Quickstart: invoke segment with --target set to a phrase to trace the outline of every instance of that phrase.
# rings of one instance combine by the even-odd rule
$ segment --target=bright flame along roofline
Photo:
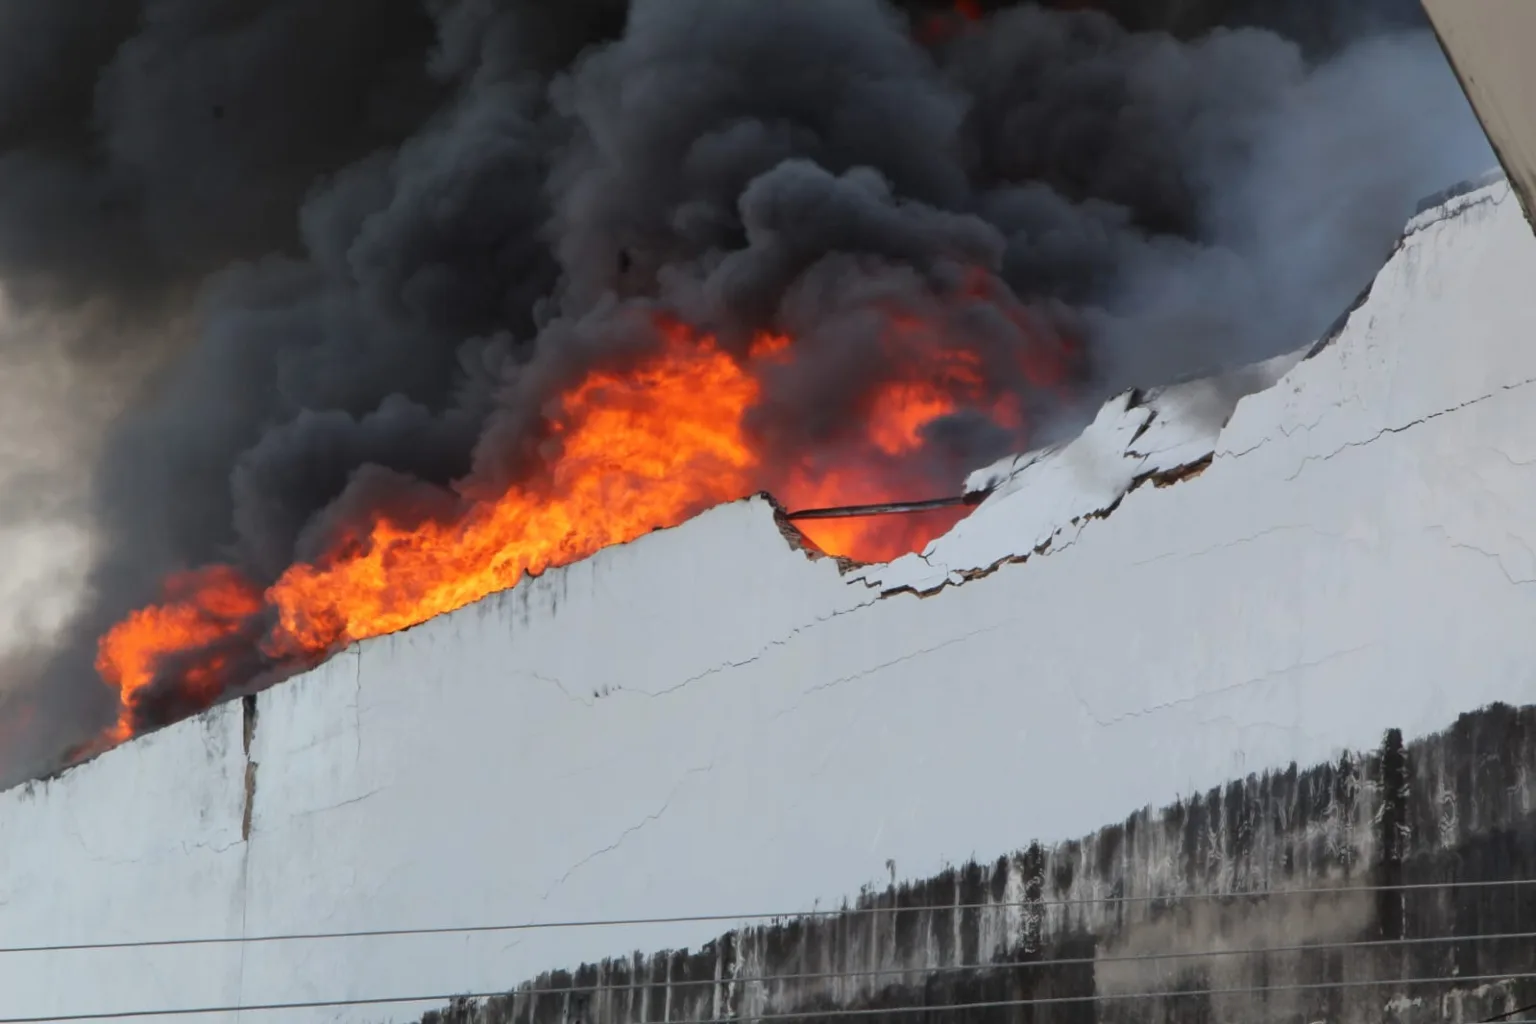
[[[396,632],[513,586],[521,579],[687,520],[708,508],[768,490],[803,508],[887,500],[925,444],[924,426],[963,407],[978,409],[1019,436],[1025,423],[1016,394],[991,395],[978,352],[950,344],[928,326],[898,313],[888,319],[895,372],[869,393],[861,434],[832,461],[771,455],[747,429],[747,415],[762,398],[762,379],[792,359],[790,338],[761,333],[742,356],[732,356],[708,336],[675,321],[658,320],[659,349],[623,372],[596,370],[563,395],[548,420],[545,468],[488,500],[471,501],[474,480],[454,489],[452,515],[409,518],[379,508],[338,532],[319,559],[294,564],[264,588],[230,565],[210,565],[167,580],[164,601],[133,611],[101,638],[96,669],[119,694],[121,713],[103,740],[119,743],[153,721],[212,703],[232,687],[304,668],[361,639]],[[831,520],[796,530],[820,551],[876,563],[916,549],[963,517],[965,508],[959,504],[916,516]]]

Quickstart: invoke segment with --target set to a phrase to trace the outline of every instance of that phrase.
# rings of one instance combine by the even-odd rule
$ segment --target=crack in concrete
[[[222,854],[243,845],[244,839],[221,844],[216,844],[211,841],[195,842],[182,842],[178,844],[183,855],[188,855],[194,850],[206,850],[216,854]]]
[[[546,889],[540,900],[547,901],[552,894],[578,871],[598,858],[617,850],[632,836],[660,819],[670,807],[673,801],[693,776],[713,771],[716,763],[712,760],[709,764],[688,769],[674,786],[659,808],[654,812],[645,816],[637,823],[624,829],[611,843],[583,857],[570,867]]]
[[[1128,496],[1150,483],[1156,489],[1171,487],[1202,475],[1213,462],[1214,455],[1213,450],[1183,464],[1139,474],[1111,500],[1097,508],[1074,516],[1069,522],[1057,527],[1047,538],[1025,553],[1006,555],[983,567],[957,569],[936,565],[924,554],[918,556],[936,572],[944,571],[944,579],[931,587],[921,588],[911,584],[904,584],[883,590],[879,595],[882,600],[906,593],[921,599],[935,596],[947,588],[961,586],[969,582],[989,576],[1009,565],[1024,564],[1032,558],[1058,554],[1074,546],[1081,538],[1089,522],[1107,519],[1115,513]],[[863,579],[870,588],[881,585]]]
[[[385,787],[379,787],[360,795],[326,806],[314,808],[292,815],[293,819],[307,817],[336,810],[363,802],[375,796],[384,791]]]
[[[654,699],[668,696],[711,677],[742,668],[755,663],[777,648],[787,646],[803,634],[836,619],[872,605],[880,597],[877,595],[852,607],[836,610],[827,615],[814,617],[811,621],[794,627],[780,637],[769,641],[747,657],[722,662],[689,676],[678,682],[656,690],[642,690],[625,687],[619,684],[611,684],[598,688],[610,697],[626,696]],[[522,671],[525,676],[556,687],[569,701],[588,707],[595,706],[595,701],[577,696],[558,678],[531,671]]]
[[[553,686],[570,702],[589,708],[594,706],[595,702],[578,696],[571,692],[562,681],[555,677],[546,675],[532,670],[521,670],[518,674],[530,679]]]
[[[919,649],[851,674],[811,686],[801,691],[799,699],[792,705],[777,712],[766,721],[771,723],[796,712],[810,696],[848,683],[852,683],[907,661],[936,653],[954,645],[1004,628],[1015,622],[1015,617],[1004,621],[950,638],[933,646]]]
[[[1328,461],[1348,450],[1367,446],[1386,436],[1403,433],[1423,424],[1478,405],[1507,393],[1519,390],[1536,382],[1536,376],[1501,386],[1496,390],[1447,408],[1423,416],[1396,426],[1383,428],[1363,440],[1347,442],[1323,455],[1309,455],[1304,457],[1294,472],[1285,478],[1283,482],[1294,482],[1312,463]]]
[[[1536,464],[1536,459],[1524,460],[1517,460],[1501,449],[1491,445],[1480,446],[1485,450],[1497,455],[1514,468],[1521,469],[1529,468]]]
[[[1299,434],[1310,434],[1335,413],[1351,404],[1364,406],[1360,394],[1353,394],[1345,398],[1331,403],[1313,419],[1290,427],[1278,425],[1275,432],[1280,439],[1288,440]],[[1257,442],[1247,448],[1236,450],[1217,447],[1214,453],[1216,459],[1237,459],[1250,455],[1276,441],[1277,437],[1267,434]]]
[[[724,662],[687,678],[672,686],[655,691],[624,691],[654,699],[674,693],[688,686],[715,675],[747,666],[756,662],[776,648],[786,646],[804,633],[843,616],[870,606],[879,597],[875,597],[867,602],[863,602],[852,607],[834,611],[828,615],[814,617],[810,622],[794,627],[781,637],[771,640],[745,659]]]
[[[1079,691],[1074,693],[1084,713],[1098,726],[1108,728],[1132,719],[1150,716],[1167,710],[1200,702],[1210,698],[1260,684],[1298,672],[1316,668],[1341,658],[1360,653],[1374,647],[1374,643],[1337,651],[1310,662],[1300,662],[1284,668],[1269,671],[1261,675],[1195,694],[1178,698],[1137,710],[1124,712],[1107,718],[1099,717]]]
[[[1343,540],[1340,536],[1328,533],[1306,524],[1280,525],[1267,528],[1251,535],[1224,542],[1190,552],[1169,552],[1131,563],[1132,567],[1139,568],[1171,560],[1182,560],[1202,557],[1220,551],[1256,542],[1270,535],[1291,531],[1300,531],[1312,533],[1318,536],[1334,540]]]
[[[1501,574],[1512,587],[1520,587],[1536,583],[1536,578],[1515,577],[1504,563],[1505,556],[1503,553],[1489,550],[1468,542],[1453,540],[1446,528],[1439,526],[1431,526],[1425,528],[1432,532],[1439,532],[1445,539],[1446,544],[1450,549],[1469,551],[1495,563]],[[1521,545],[1529,553],[1531,548],[1522,541]]]

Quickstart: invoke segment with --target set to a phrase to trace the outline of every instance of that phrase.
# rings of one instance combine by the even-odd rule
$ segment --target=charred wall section
[[[837,1009],[893,1010],[859,1017],[873,1024],[964,1021],[979,1024],[1087,1024],[1093,1022],[1319,1021],[1408,1023],[1479,1020],[1536,1000],[1536,968],[1536,886],[1483,885],[1536,877],[1536,707],[1497,706],[1462,716],[1449,730],[1409,745],[1392,729],[1377,749],[1306,769],[1295,766],[1241,779],[1160,810],[1146,809],[1081,841],[1030,846],[988,864],[971,863],[929,879],[864,893],[838,912],[735,930],[698,950],[634,955],[540,976],[503,998],[458,1004],[424,1017],[424,1024],[618,1024],[731,1020],[787,1014],[808,1022],[831,1021]]]

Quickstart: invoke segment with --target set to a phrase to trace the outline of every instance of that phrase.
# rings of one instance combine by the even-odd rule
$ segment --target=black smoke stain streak
[[[753,426],[772,452],[835,444],[856,426],[883,371],[881,338],[894,315],[920,317],[985,357],[989,386],[1028,395],[1038,437],[1066,430],[1105,393],[1305,345],[1370,277],[1418,197],[1492,161],[1412,1],[1108,3],[1111,13],[998,3],[936,35],[924,27],[953,6],[862,0],[325,0],[16,0],[0,7],[0,277],[12,301],[32,309],[71,309],[88,299],[142,323],[192,322],[191,341],[154,353],[160,370],[109,439],[96,467],[91,515],[100,550],[83,608],[29,691],[36,712],[26,753],[6,752],[9,777],[35,772],[112,717],[114,695],[92,671],[96,638],[129,609],[154,599],[167,571],[230,560],[260,584],[329,543],[361,511],[384,508],[403,516],[449,514],[462,494],[491,493],[538,462],[542,409],[551,395],[596,365],[619,365],[654,344],[653,313],[677,315],[737,346],[765,326],[795,334],[795,368],[771,377]],[[1067,398],[1032,393],[1015,356],[1042,337],[1069,340],[1081,371]],[[988,425],[961,418],[934,431],[932,473],[951,473],[1000,444]],[[147,727],[189,711],[171,695],[151,694]]]

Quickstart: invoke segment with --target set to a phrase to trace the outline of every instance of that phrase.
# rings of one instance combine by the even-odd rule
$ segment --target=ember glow
[[[118,743],[135,734],[143,691],[159,678],[172,677],[185,704],[210,705],[230,686],[249,681],[253,665],[303,667],[355,641],[404,629],[514,585],[523,577],[681,522],[707,508],[766,488],[791,507],[847,505],[929,496],[932,485],[911,470],[930,424],[963,410],[979,412],[1023,441],[1024,423],[1017,396],[990,394],[976,352],[934,344],[934,331],[912,320],[893,316],[888,337],[897,373],[869,390],[862,434],[796,460],[768,459],[746,423],[763,394],[760,376],[793,356],[790,338],[761,333],[740,358],[680,323],[658,323],[661,345],[655,353],[623,372],[595,370],[559,398],[546,426],[549,455],[542,469],[492,500],[472,501],[471,484],[458,488],[459,512],[450,518],[401,523],[380,512],[344,532],[321,559],[293,565],[263,591],[230,565],[216,565],[169,579],[164,602],[134,611],[99,642],[97,670],[118,691],[122,712],[102,741]],[[929,514],[816,522],[804,533],[822,551],[865,561],[885,560],[921,547],[964,515],[961,509]]]
[[[927,45],[937,45],[947,40],[966,24],[980,21],[985,16],[980,0],[954,0],[949,10],[931,14],[917,28],[917,38]]]

